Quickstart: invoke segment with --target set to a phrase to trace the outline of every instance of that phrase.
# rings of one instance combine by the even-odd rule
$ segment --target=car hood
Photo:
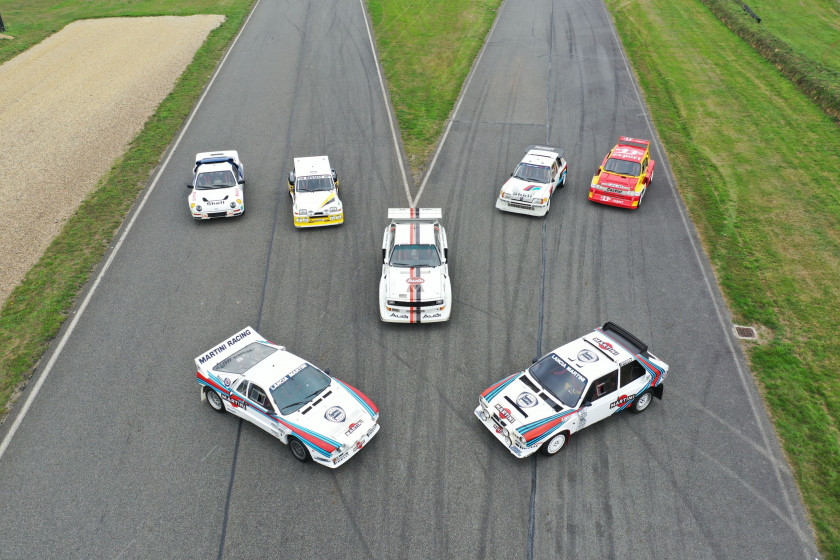
[[[312,401],[291,414],[280,417],[281,419],[341,443],[350,443],[354,441],[375,423],[375,414],[369,410],[340,382],[334,379],[330,386]]]
[[[211,210],[216,206],[226,206],[231,202],[241,198],[241,189],[237,186],[233,187],[203,190],[193,189],[188,198],[189,203],[193,204],[201,205]]]
[[[531,424],[536,421],[551,417],[563,412],[571,410],[537,384],[527,373],[523,372],[510,379],[500,390],[492,391],[488,396],[489,411],[506,422],[510,428],[517,429]]]
[[[445,265],[436,268],[428,267],[413,268],[403,267],[387,267],[387,277],[385,278],[387,298],[392,300],[409,301],[422,301],[442,299],[444,295],[445,273],[446,275]]]
[[[540,198],[548,195],[550,190],[550,184],[546,184],[524,181],[516,177],[512,177],[503,185],[503,191],[508,194],[514,195],[524,198],[522,199]]]
[[[597,183],[600,185],[609,188],[625,190],[634,190],[638,182],[638,178],[613,174],[605,171],[600,174]]]
[[[315,212],[328,210],[332,206],[340,207],[341,204],[336,191],[305,192],[296,193],[295,200],[295,204],[297,208]]]

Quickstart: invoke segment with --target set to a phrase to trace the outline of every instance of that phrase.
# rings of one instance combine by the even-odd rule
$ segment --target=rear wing
[[[608,322],[603,325],[601,330],[607,335],[616,340],[626,347],[632,354],[646,354],[648,346],[635,336],[625,329],[612,322]]]
[[[211,369],[225,357],[255,341],[264,341],[265,339],[253,328],[249,326],[203,353],[195,358],[196,367],[202,368]]]
[[[416,221],[435,222],[442,219],[442,208],[388,208],[388,217],[390,220],[409,221]]]
[[[555,153],[560,157],[564,157],[564,151],[562,148],[542,145],[541,145],[530,145],[526,150],[526,154],[533,150],[546,152]]]
[[[200,165],[216,163],[230,163],[233,167],[238,169],[240,164],[239,163],[238,153],[235,151],[221,151],[219,152],[211,152],[197,153],[194,170],[195,173]]]
[[[621,136],[619,139],[619,145],[628,145],[641,148],[648,149],[650,143],[648,140],[638,139],[630,137]]]

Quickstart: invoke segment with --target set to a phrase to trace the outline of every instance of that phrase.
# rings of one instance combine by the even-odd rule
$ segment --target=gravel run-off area
[[[4,204],[0,227],[0,303],[6,300],[86,196],[115,162],[169,92],[209,33],[224,21],[223,15],[198,15],[79,20],[0,66],[0,197]]]

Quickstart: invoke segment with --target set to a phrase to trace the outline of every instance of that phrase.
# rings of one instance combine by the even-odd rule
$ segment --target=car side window
[[[270,408],[270,406],[265,392],[260,388],[252,383],[249,393],[248,397],[253,401],[265,408]]]
[[[240,393],[241,394],[245,395],[247,394],[247,390],[248,382],[246,379],[243,379],[239,381],[237,385],[235,385],[234,390]]]
[[[635,359],[621,367],[621,386],[623,387],[632,382],[635,381],[645,375],[646,371],[644,367]]]
[[[584,402],[588,401],[594,403],[603,397],[617,391],[618,371],[616,370],[605,376],[595,380],[588,391]]]

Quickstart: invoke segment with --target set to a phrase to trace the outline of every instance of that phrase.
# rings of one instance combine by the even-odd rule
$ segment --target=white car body
[[[187,200],[191,216],[198,221],[219,217],[234,217],[244,213],[244,168],[236,150],[225,151],[197,153],[196,157],[192,183],[188,185],[191,190]]]
[[[565,186],[567,171],[567,164],[563,156],[565,151],[555,147],[534,145],[528,148],[524,157],[501,189],[496,202],[496,208],[504,211],[535,216],[545,216],[550,208],[551,196],[556,189]]]
[[[303,444],[314,461],[331,468],[338,467],[352,457],[373,438],[379,429],[379,411],[375,404],[360,391],[320,370],[307,361],[266,340],[250,326],[196,358],[197,380],[201,386],[201,400],[208,400],[216,411],[226,411],[254,424],[288,445],[293,439]]]
[[[405,323],[438,322],[447,321],[451,316],[452,294],[448,268],[448,244],[445,230],[439,222],[443,212],[438,208],[390,208],[388,215],[391,222],[384,232],[383,245],[383,264],[379,290],[379,306],[381,320],[386,322]]]
[[[654,396],[662,399],[663,385],[668,373],[668,365],[649,352],[646,345],[627,331],[612,323],[606,323],[603,327],[550,352],[527,369],[499,381],[481,394],[475,413],[478,418],[511,453],[520,458],[526,457],[540,450],[549,456],[559,452],[573,433],[629,407],[635,412],[645,411]]]
[[[328,156],[307,157],[294,158],[294,171],[290,173],[289,180],[290,193],[293,203],[293,211],[294,225],[299,228],[338,225],[344,222],[343,205],[338,194],[338,177],[335,170],[331,168]]]

